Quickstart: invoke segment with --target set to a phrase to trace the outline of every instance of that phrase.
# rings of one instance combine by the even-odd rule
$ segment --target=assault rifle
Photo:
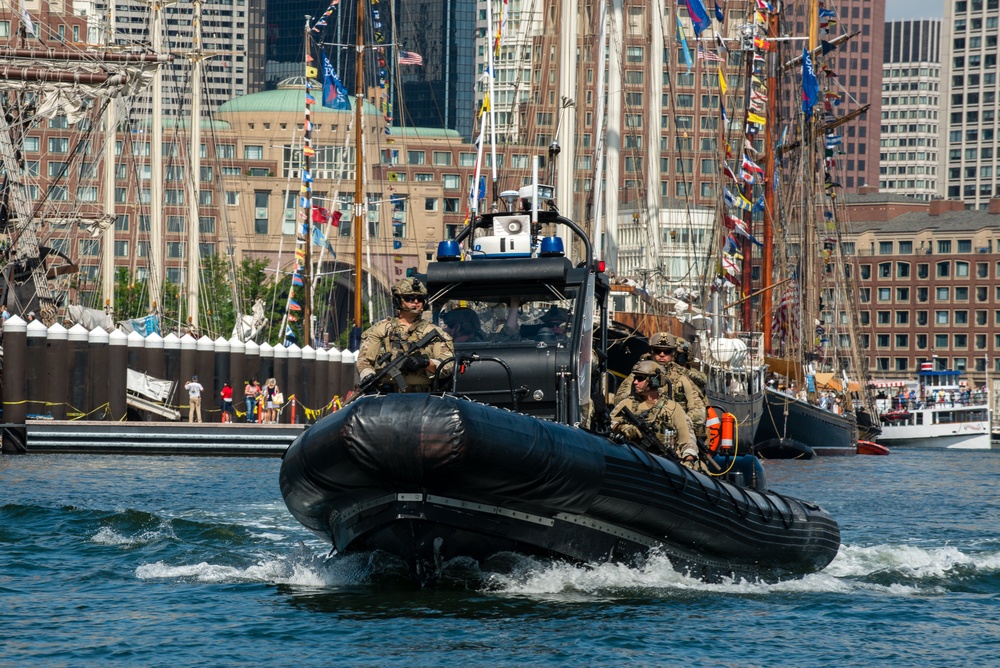
[[[662,443],[653,429],[648,423],[642,420],[628,407],[622,407],[621,414],[628,422],[637,428],[640,434],[640,445],[650,453],[661,453],[674,461],[681,462],[676,452],[671,448]],[[722,470],[711,456],[706,445],[696,439],[699,450],[702,454],[701,460],[706,462],[708,466],[716,471]]]
[[[356,392],[346,404],[376,388],[387,378],[393,382],[401,392],[405,392],[408,386],[403,376],[403,368],[406,362],[419,353],[421,349],[440,338],[440,332],[432,330],[407,348],[402,353],[391,359],[385,367],[359,384]]]
[[[638,417],[632,410],[623,405],[621,413],[622,417],[639,431],[639,444],[647,451],[654,454],[662,454],[678,462],[679,458],[674,450],[666,446],[658,437],[656,433],[650,425]]]

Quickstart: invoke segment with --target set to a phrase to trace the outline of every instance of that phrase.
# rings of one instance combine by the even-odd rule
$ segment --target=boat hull
[[[453,397],[399,394],[363,398],[318,423],[294,442],[283,459],[280,481],[287,507],[300,522],[341,552],[382,549],[403,559],[420,580],[431,580],[447,561],[458,556],[482,560],[504,552],[544,555],[581,562],[635,560],[655,550],[669,557],[675,567],[707,580],[733,576],[773,579],[800,575],[826,567],[839,549],[839,527],[820,507],[773,493],[738,487],[688,470],[673,462],[577,429]]]
[[[776,441],[792,441],[811,450],[816,456],[848,456],[857,454],[858,429],[852,416],[839,415],[767,388],[765,392],[765,412],[758,429],[755,447],[759,453]]]
[[[961,418],[971,414],[987,414],[987,406],[958,407],[935,407],[895,413],[887,413],[883,415],[884,422],[879,442],[894,446],[911,446],[938,447],[962,449],[988,449],[990,445],[990,422],[986,419],[963,421],[951,421],[956,414]],[[944,415],[949,416],[949,420],[942,419]]]

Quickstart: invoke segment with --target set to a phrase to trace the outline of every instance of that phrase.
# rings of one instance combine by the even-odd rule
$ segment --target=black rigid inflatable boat
[[[281,490],[295,519],[340,551],[381,549],[404,559],[421,580],[431,579],[445,561],[460,556],[482,559],[507,551],[553,556],[583,562],[611,560],[628,562],[656,548],[668,556],[675,567],[707,580],[728,576],[776,579],[820,570],[834,558],[840,545],[837,523],[818,506],[770,492],[736,486],[689,470],[674,462],[584,431],[451,396],[394,394],[361,398],[305,432],[290,447],[281,466]]]
[[[839,525],[818,506],[767,491],[761,464],[751,455],[717,460],[722,470],[715,476],[692,472],[674,461],[610,439],[606,395],[609,281],[586,236],[575,223],[551,211],[538,212],[537,225],[524,214],[486,214],[441,248],[425,274],[432,320],[439,322],[454,309],[473,312],[484,327],[474,339],[455,343],[455,375],[436,379],[430,393],[387,393],[384,382],[395,361],[361,387],[364,394],[307,430],[288,448],[281,466],[280,487],[288,508],[300,522],[340,552],[380,549],[402,558],[422,582],[433,581],[452,557],[483,559],[506,552],[551,556],[577,562],[632,561],[658,549],[677,567],[703,579],[737,576],[767,579],[793,577],[824,568],[839,549]],[[586,260],[574,265],[561,250],[558,237],[536,238],[542,226],[564,225],[581,240]],[[472,234],[470,260],[457,262],[458,244]],[[530,233],[506,240],[495,235],[530,227]],[[474,237],[477,229],[493,230],[494,237]]]

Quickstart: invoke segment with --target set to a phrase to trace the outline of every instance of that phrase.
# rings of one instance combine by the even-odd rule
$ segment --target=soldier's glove
[[[430,356],[423,354],[409,356],[401,365],[400,370],[404,373],[413,373],[427,368],[430,362]]]
[[[369,378],[375,375],[374,369],[367,368],[360,372],[360,382],[365,382]]]

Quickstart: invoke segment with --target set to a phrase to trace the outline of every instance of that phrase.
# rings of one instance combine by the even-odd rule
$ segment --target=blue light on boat
[[[454,240],[445,240],[438,243],[437,260],[440,261],[456,261],[460,259],[461,255],[459,244]]]
[[[540,251],[540,257],[560,257],[564,255],[564,248],[563,241],[560,237],[554,236],[545,237],[541,240]]]

